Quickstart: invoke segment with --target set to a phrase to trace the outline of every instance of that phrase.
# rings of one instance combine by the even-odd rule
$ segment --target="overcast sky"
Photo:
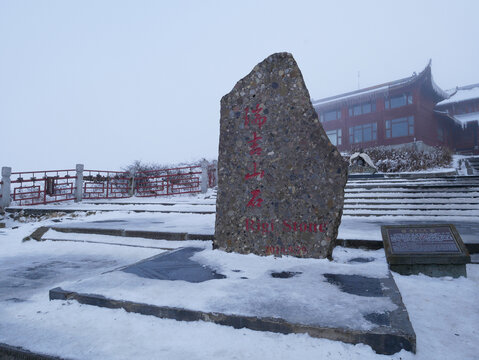
[[[220,99],[259,62],[272,53],[283,51],[291,52],[300,66],[312,98],[317,99],[357,89],[359,85],[365,87],[409,76],[414,72],[421,72],[431,57],[433,75],[437,84],[444,89],[479,82],[479,1],[300,1],[204,1],[150,1],[140,0],[44,1],[0,0],[0,166],[11,166],[13,171],[74,168],[75,163],[83,163],[87,169],[120,169],[135,160],[160,163],[174,163],[216,157],[218,147]]]

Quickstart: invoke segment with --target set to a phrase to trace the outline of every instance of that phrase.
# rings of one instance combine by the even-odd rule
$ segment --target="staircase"
[[[478,176],[479,174],[479,157],[471,157],[466,159],[469,165],[468,167],[467,165],[468,171],[469,169],[473,172],[472,173],[471,175]]]
[[[479,218],[479,176],[453,176],[449,177],[420,178],[416,179],[391,178],[349,179],[345,191],[344,215],[357,216],[421,216],[434,217],[439,216],[454,217]]]

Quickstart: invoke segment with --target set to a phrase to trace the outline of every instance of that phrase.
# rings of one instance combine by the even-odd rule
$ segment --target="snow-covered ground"
[[[48,290],[65,283],[79,281],[163,252],[158,247],[174,248],[186,243],[131,238],[47,232],[46,237],[55,238],[67,237],[74,240],[99,241],[107,243],[49,241],[39,242],[21,240],[41,225],[59,225],[52,218],[37,222],[23,223],[8,221],[8,229],[0,229],[0,342],[71,359],[298,359],[455,359],[478,359],[479,352],[479,265],[467,264],[468,278],[430,278],[423,275],[413,276],[394,275],[417,336],[417,355],[404,351],[392,356],[378,355],[367,345],[353,345],[296,334],[286,335],[233,328],[202,322],[180,322],[79,304],[74,301],[48,301]],[[156,214],[155,218],[172,231],[182,232],[189,223],[191,232],[212,229],[211,215],[185,214]],[[376,258],[369,269],[384,268],[386,263],[382,250],[369,251],[339,248],[334,251],[335,262],[359,256]],[[70,222],[83,223],[87,221],[109,221],[119,217],[119,213],[109,212],[87,216],[83,214],[67,215]],[[144,224],[149,215],[124,212],[121,216],[143,217]],[[187,245],[210,246],[210,242],[193,242]],[[327,266],[324,260],[317,260],[319,267]],[[230,267],[239,266],[232,258]],[[285,258],[286,262],[298,260]],[[270,257],[267,262],[276,261]],[[132,245],[136,247],[113,244]]]
[[[219,274],[224,274],[227,278],[195,283],[180,281],[161,280],[137,276],[135,272],[114,271],[80,281],[68,282],[59,285],[62,289],[75,292],[98,294],[111,299],[124,299],[130,301],[160,306],[177,307],[211,313],[222,313],[265,318],[281,318],[291,323],[363,330],[375,329],[377,325],[365,319],[362,315],[394,311],[398,307],[387,297],[368,297],[344,293],[335,285],[325,281],[322,274],[329,273],[348,275],[359,275],[371,278],[386,278],[388,274],[386,263],[374,259],[383,257],[382,251],[370,252],[371,263],[347,263],[349,252],[339,247],[333,263],[325,259],[301,259],[293,257],[274,258],[273,256],[263,257],[251,254],[245,255],[217,251],[210,248],[196,253],[190,259],[205,267],[213,269]],[[282,271],[300,273],[289,279],[275,279],[269,274]],[[151,275],[152,269],[146,272]]]

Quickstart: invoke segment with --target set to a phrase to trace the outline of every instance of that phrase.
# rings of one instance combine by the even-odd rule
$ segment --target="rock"
[[[251,73],[237,83],[231,92],[221,99],[221,110],[217,204],[214,247],[230,252],[264,255],[272,254],[319,258],[331,257],[342,213],[348,164],[329,140],[318,119],[300,71],[292,55],[288,53],[278,53],[272,55],[256,66]]]
[[[350,156],[349,163],[349,174],[373,174],[377,172],[377,169],[370,157],[365,153],[361,152],[357,152]]]
[[[38,241],[44,241],[43,236],[49,229],[49,227],[45,227],[44,226],[37,228],[31,235],[24,238],[23,237],[23,242],[28,241],[32,239]]]

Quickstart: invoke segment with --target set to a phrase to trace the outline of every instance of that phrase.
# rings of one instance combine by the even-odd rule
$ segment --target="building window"
[[[352,127],[349,128],[349,140],[350,144],[354,144],[373,141],[377,139],[377,123],[368,123],[370,124],[365,124]]]
[[[359,104],[352,106],[349,107],[349,116],[351,117],[369,113],[377,111],[376,110],[376,104],[373,100],[373,102],[368,102]]]
[[[437,128],[437,136],[439,141],[443,142],[444,140],[444,132],[442,128]]]
[[[414,135],[414,116],[410,116],[408,117],[404,117],[386,121],[386,138],[393,138],[406,136],[410,136]]]
[[[330,140],[333,145],[337,146],[342,144],[342,130],[340,129],[334,129],[336,130],[327,131],[326,133]]]
[[[330,111],[322,113],[321,113],[320,117],[320,121],[323,122],[328,121],[339,120],[341,117],[341,111],[339,110],[332,110],[334,111]]]
[[[385,109],[392,109],[397,108],[408,105],[413,104],[412,94],[407,93],[396,96],[392,97],[390,97],[385,99]]]

